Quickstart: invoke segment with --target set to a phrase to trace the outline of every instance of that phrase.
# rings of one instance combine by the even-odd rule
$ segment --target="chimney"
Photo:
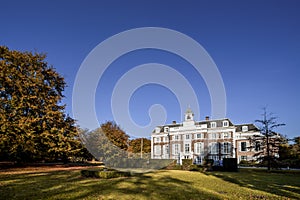
[[[176,123],[175,119],[173,122],[172,120],[172,124],[176,124]]]
[[[210,118],[208,117],[210,116],[206,116],[205,119],[207,121],[209,121]]]

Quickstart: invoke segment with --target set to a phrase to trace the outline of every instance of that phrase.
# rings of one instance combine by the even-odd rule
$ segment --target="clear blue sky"
[[[48,54],[47,61],[55,67],[59,73],[65,77],[67,84],[64,101],[67,105],[67,112],[72,116],[72,90],[77,71],[84,59],[95,46],[109,37],[125,30],[141,27],[163,27],[179,31],[193,38],[203,46],[213,59],[221,73],[225,86],[227,97],[227,116],[235,123],[251,123],[261,118],[262,108],[267,105],[269,110],[279,117],[278,121],[286,123],[286,126],[279,129],[282,134],[292,137],[300,136],[300,79],[300,1],[295,0],[279,1],[168,1],[81,1],[75,0],[55,1],[6,1],[0,0],[1,10],[0,45],[6,45],[11,49],[44,52]],[[96,97],[98,118],[100,123],[113,119],[110,109],[110,103],[111,93],[115,83],[126,71],[139,64],[152,62],[163,63],[173,67],[179,71],[190,81],[196,92],[200,107],[200,120],[211,113],[209,92],[201,76],[196,76],[194,70],[186,63],[175,55],[157,50],[146,50],[132,53],[121,57],[107,70],[99,83]],[[173,94],[165,88],[155,85],[148,85],[136,91],[130,101],[131,114],[136,123],[145,125],[149,123],[148,108],[155,103],[163,104],[167,112],[167,122],[182,120],[178,102]]]

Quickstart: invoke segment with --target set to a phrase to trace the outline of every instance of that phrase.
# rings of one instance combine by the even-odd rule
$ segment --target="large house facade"
[[[195,164],[202,164],[205,158],[213,159],[216,164],[221,164],[223,158],[237,158],[238,163],[242,160],[253,160],[253,156],[259,151],[261,151],[260,145],[258,142],[253,148],[249,148],[249,137],[256,135],[260,135],[259,129],[253,124],[248,124],[234,125],[228,118],[213,120],[208,117],[204,120],[198,122],[194,120],[194,115],[190,107],[185,113],[183,123],[176,123],[175,121],[171,124],[156,127],[151,135],[151,159],[176,159],[180,164],[182,159],[192,159]]]

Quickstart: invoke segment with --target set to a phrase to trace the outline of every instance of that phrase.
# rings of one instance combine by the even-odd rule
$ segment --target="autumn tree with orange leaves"
[[[63,97],[63,92],[66,85],[64,78],[57,73],[54,68],[45,61],[46,56],[42,54],[28,52],[12,51],[4,46],[0,46],[0,160],[5,160],[25,162],[30,161],[43,161],[65,160],[69,157],[75,154],[82,148],[79,140],[77,136],[77,131],[72,118],[66,115],[64,111],[65,107],[61,102]]]

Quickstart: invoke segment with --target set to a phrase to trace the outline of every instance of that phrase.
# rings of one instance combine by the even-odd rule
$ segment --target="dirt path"
[[[0,169],[0,174],[16,174],[29,173],[53,171],[57,171],[74,170],[78,170],[90,168],[94,168],[97,166],[74,166],[56,165],[53,165],[49,166],[37,166],[19,167],[15,167],[3,169]]]

